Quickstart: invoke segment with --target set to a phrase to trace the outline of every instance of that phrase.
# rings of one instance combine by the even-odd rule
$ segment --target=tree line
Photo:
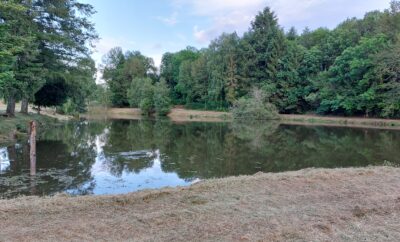
[[[162,89],[156,92],[170,94],[162,101],[166,111],[170,104],[185,105],[190,108],[226,110],[242,100],[249,98],[255,89],[265,95],[265,101],[275,106],[280,113],[310,113],[386,117],[400,117],[400,1],[391,1],[390,7],[386,10],[368,12],[362,19],[350,18],[341,23],[335,29],[320,28],[313,30],[307,28],[299,35],[294,27],[286,31],[279,25],[277,15],[267,7],[256,16],[248,31],[241,36],[236,33],[224,34],[212,41],[208,47],[199,50],[190,47],[175,53],[165,53],[162,58],[162,63],[158,74],[151,58],[145,57],[139,52],[123,52],[121,48],[114,48],[104,57],[103,78],[108,86],[110,101],[113,106],[124,107],[147,107],[146,112],[154,111],[156,97],[154,89],[157,83],[161,83]],[[154,91],[144,91],[145,87]]]
[[[94,76],[96,72],[95,62],[90,58],[92,41],[98,38],[93,25],[89,20],[90,16],[96,12],[90,4],[82,4],[75,0],[1,0],[0,5],[0,94],[7,103],[7,116],[15,116],[15,103],[21,100],[21,113],[28,113],[28,104],[33,103],[38,106],[40,112],[40,106],[58,106],[63,112],[81,112],[85,110],[86,99],[92,92],[96,85]]]

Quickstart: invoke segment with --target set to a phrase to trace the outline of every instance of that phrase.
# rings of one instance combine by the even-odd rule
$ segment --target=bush
[[[152,115],[155,111],[158,116],[164,116],[168,114],[170,110],[171,105],[171,101],[169,95],[170,91],[167,86],[166,81],[162,80],[154,85],[151,79],[147,78],[141,78],[137,79],[133,79],[130,89],[128,91],[128,97],[131,107],[139,107],[144,115]]]
[[[155,84],[153,100],[154,100],[154,107],[157,115],[161,116],[165,116],[170,112],[171,104],[171,100],[169,96],[170,91],[165,80],[161,78],[160,82],[159,82]]]
[[[260,120],[275,120],[279,119],[279,115],[276,107],[272,104],[267,101],[266,96],[264,92],[258,89],[254,89],[250,98],[242,98],[235,102],[231,110],[234,119]]]

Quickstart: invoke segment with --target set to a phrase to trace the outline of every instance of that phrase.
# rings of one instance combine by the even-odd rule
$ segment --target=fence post
[[[30,175],[36,175],[36,123],[35,121],[31,121],[30,124],[30,136],[29,140],[30,144]]]

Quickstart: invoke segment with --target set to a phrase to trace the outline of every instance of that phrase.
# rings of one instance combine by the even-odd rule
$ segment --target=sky
[[[190,46],[198,48],[207,47],[210,41],[214,39],[224,32],[230,33],[236,31],[239,35],[248,30],[251,22],[259,11],[268,6],[275,12],[278,17],[280,25],[287,30],[293,25],[300,32],[306,27],[313,29],[320,27],[334,28],[337,24],[350,17],[361,17],[367,12],[373,10],[382,10],[388,8],[390,0],[81,0],[81,2],[92,4],[97,12],[92,18],[100,38],[97,43],[93,57],[99,65],[103,56],[112,48],[117,46],[122,47],[124,51],[131,50],[139,50],[145,55],[153,58],[157,67],[160,63],[164,52],[175,52]]]

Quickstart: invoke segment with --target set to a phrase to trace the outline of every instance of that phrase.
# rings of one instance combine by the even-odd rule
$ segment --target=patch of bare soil
[[[137,108],[111,108],[95,107],[91,107],[90,109],[89,107],[89,112],[82,115],[82,117],[88,118],[91,119],[118,119],[133,120],[137,120],[142,119],[141,110]]]
[[[228,121],[232,118],[230,113],[224,112],[208,111],[194,110],[190,110],[182,108],[173,108],[169,114],[168,113],[168,117],[173,121],[178,122],[196,121],[194,122],[215,122]]]
[[[140,241],[320,241],[400,241],[400,169],[389,167],[376,167],[357,169],[308,169],[300,171],[275,174],[261,174],[204,181],[186,188],[171,188],[114,196],[95,196],[75,197],[59,196],[48,198],[29,197],[0,201],[0,241],[70,240],[113,241],[127,240]]]
[[[232,119],[231,118],[231,114],[225,112],[205,111],[193,110],[189,110],[178,106],[172,109],[168,115],[169,118],[174,122],[220,122]],[[136,120],[142,118],[140,109],[134,108],[108,108],[94,107],[96,108],[91,108],[87,114],[83,115],[84,117],[92,119],[104,119],[108,118],[115,119],[125,119]]]

